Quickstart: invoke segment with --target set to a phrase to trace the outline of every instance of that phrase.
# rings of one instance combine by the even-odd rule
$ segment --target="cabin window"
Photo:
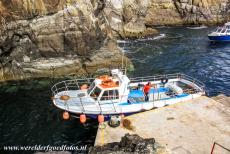
[[[118,90],[114,90],[114,97],[115,99],[119,99],[119,94]]]
[[[108,91],[104,91],[103,96],[102,94],[101,100],[108,100],[109,96],[109,92]]]
[[[89,95],[91,93],[95,86],[95,85],[94,81],[90,86],[87,91]]]
[[[222,29],[220,27],[217,31],[217,32],[221,32]]]
[[[93,97],[96,101],[101,92],[101,89],[97,87],[92,91],[93,92],[89,95],[92,97]]]
[[[225,33],[226,29],[224,29],[226,28],[222,29],[221,33]]]
[[[228,28],[227,33],[230,33],[230,29],[229,30]]]
[[[105,92],[104,90],[103,96],[102,94],[101,100],[112,100],[119,99],[119,95],[118,90],[106,90]]]

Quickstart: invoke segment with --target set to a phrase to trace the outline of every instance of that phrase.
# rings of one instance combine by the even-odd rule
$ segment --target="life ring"
[[[165,78],[161,78],[161,82],[162,84],[166,84],[168,82],[168,78],[164,77]]]
[[[61,97],[60,95],[60,100],[62,100],[66,101],[70,99],[70,96],[68,95],[62,95]]]

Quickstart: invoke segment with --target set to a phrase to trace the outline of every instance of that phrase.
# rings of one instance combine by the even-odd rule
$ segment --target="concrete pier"
[[[133,131],[128,130],[122,126],[122,125],[116,128],[112,128],[107,125],[105,129],[100,129],[99,127],[97,134],[95,142],[95,146],[101,146],[107,143],[118,142],[120,141],[121,137],[128,133],[133,134],[137,134],[144,138],[155,138],[156,141],[166,148],[166,153],[185,154],[203,154],[210,153],[212,148],[213,143],[216,142],[230,149],[230,108],[227,104],[229,99],[224,99],[228,101],[223,103],[217,102],[222,100],[220,99],[215,100],[204,96],[185,102],[148,111],[125,117],[125,119],[129,119],[134,127]],[[229,152],[223,149],[218,146],[216,146],[214,150],[214,154],[229,154]]]

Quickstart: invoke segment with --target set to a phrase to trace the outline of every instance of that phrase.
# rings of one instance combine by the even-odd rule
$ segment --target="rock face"
[[[144,21],[147,14],[147,12],[149,4],[149,0],[106,0],[105,3],[104,13],[106,17],[107,21],[111,27],[114,36],[116,36],[124,38],[139,38],[148,35],[154,35],[158,33],[157,31],[151,28],[146,27],[145,23]]]
[[[158,147],[155,143],[155,139],[154,138],[148,139],[144,139],[137,135],[134,135],[126,134],[121,140],[119,143],[110,143],[100,147],[93,147],[89,149],[89,153],[92,154],[100,153],[101,154],[106,154],[110,153],[117,154],[138,153],[151,154],[156,154],[163,150],[164,149],[159,146]]]
[[[227,0],[179,0],[175,3],[179,12],[184,19],[186,23],[190,23],[194,24],[199,23],[203,23],[205,24],[210,22],[211,23],[217,23],[222,21],[228,18],[230,12],[228,12],[229,10],[229,1]]]
[[[109,67],[116,67],[121,65],[122,58],[122,54],[116,44],[116,38],[137,38],[149,35],[157,34],[157,31],[149,27],[155,25],[175,25],[187,23],[190,24],[216,23],[229,19],[230,4],[228,0],[0,0],[0,80],[21,79],[29,77],[45,77],[55,75],[78,73],[76,74],[92,73],[96,71],[100,68]]]
[[[230,16],[230,4],[229,0],[151,0],[149,9],[145,19],[146,25],[171,25],[192,24],[213,24],[222,22],[228,20]]]
[[[145,19],[146,25],[150,25],[148,26],[155,25],[178,25],[183,24],[183,20],[180,13],[178,11],[175,5],[174,0],[151,0],[149,8],[147,12],[146,18]]]
[[[57,0],[52,1],[46,0],[27,0],[23,1],[19,0],[5,1],[7,0],[1,0],[0,3],[0,22],[1,26],[0,33],[0,69],[0,80],[23,79],[29,77],[42,77],[62,75],[74,73],[81,74],[95,72],[98,68],[105,67],[117,67],[121,64],[122,54],[118,48],[115,41],[110,34],[111,33],[111,29],[108,23],[106,23],[106,16],[103,15],[104,1],[84,0],[71,1]]]

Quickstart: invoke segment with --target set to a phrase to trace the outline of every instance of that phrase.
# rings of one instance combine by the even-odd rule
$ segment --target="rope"
[[[99,124],[99,129],[101,129],[101,145],[104,145],[104,129],[106,128],[106,124],[104,122]]]

